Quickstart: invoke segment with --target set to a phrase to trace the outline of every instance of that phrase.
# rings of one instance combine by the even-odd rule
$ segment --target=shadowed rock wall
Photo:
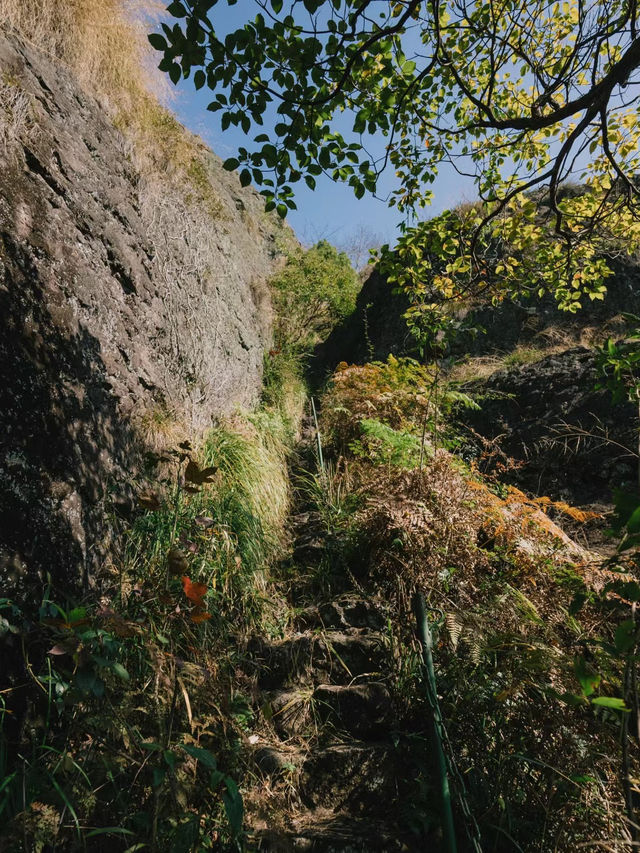
[[[145,417],[180,421],[193,431],[205,428],[217,416],[254,402],[260,389],[263,353],[270,340],[270,305],[266,280],[278,258],[276,241],[293,239],[274,221],[264,216],[259,195],[239,187],[237,176],[223,172],[219,158],[199,146],[196,187],[136,168],[135,151],[109,120],[96,100],[81,91],[72,76],[29,46],[0,34],[0,595],[14,596],[50,574],[55,585],[67,590],[93,581],[109,546],[105,515],[109,490],[117,492],[136,469],[144,444],[138,427]]]

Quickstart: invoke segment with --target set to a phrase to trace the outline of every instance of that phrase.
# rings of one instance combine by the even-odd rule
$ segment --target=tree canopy
[[[351,186],[357,197],[379,191],[381,174],[393,169],[398,183],[387,200],[405,220],[398,250],[382,254],[390,275],[420,300],[436,290],[450,298],[489,289],[494,297],[533,290],[552,291],[563,308],[576,310],[582,297],[603,298],[607,254],[635,250],[640,242],[638,83],[640,44],[637,0],[292,0],[255,0],[243,26],[224,33],[225,10],[238,0],[174,0],[167,10],[177,20],[149,39],[164,54],[160,66],[175,81],[192,75],[196,88],[209,87],[213,93],[209,109],[220,114],[223,129],[236,124],[253,140],[225,165],[240,170],[240,183],[259,185],[269,208],[283,216],[294,207],[294,186],[302,179],[312,189],[322,172]],[[431,200],[430,185],[444,162],[475,181],[479,203],[419,223],[416,213]],[[386,143],[376,157],[370,152],[374,135]],[[580,183],[577,192],[566,188],[569,181]]]

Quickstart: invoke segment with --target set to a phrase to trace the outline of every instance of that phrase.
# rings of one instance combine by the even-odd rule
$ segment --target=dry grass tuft
[[[161,174],[165,183],[168,178],[181,187],[189,186],[190,192],[186,200],[201,206],[215,219],[220,215],[223,207],[212,186],[206,163],[206,148],[198,139],[184,129],[164,105],[170,100],[170,88],[165,76],[156,69],[157,56],[147,41],[147,34],[165,11],[164,3],[155,0],[17,0],[0,0],[0,20],[4,29],[13,31],[42,51],[71,70],[84,90],[97,98],[114,123],[133,144],[132,159],[141,175]],[[4,94],[0,92],[0,110],[5,113]],[[3,115],[3,123],[11,124]]]
[[[619,315],[598,326],[569,326],[549,325],[536,334],[530,342],[516,345],[510,352],[501,352],[468,358],[453,365],[446,377],[452,382],[463,383],[486,379],[498,371],[506,368],[535,363],[549,356],[560,354],[570,349],[581,347],[590,349],[603,344],[608,337],[619,337],[624,335],[628,327],[623,317]]]
[[[20,137],[33,131],[32,112],[32,102],[30,97],[10,75],[4,74],[0,79],[0,148],[5,155]]]
[[[153,52],[147,42],[146,31],[150,23],[160,15],[165,7],[156,0],[27,0],[0,0],[0,18],[5,29],[11,29],[49,55],[71,68],[86,89],[111,101],[115,109],[133,111],[142,99],[163,92],[165,84],[161,75],[153,70]]]
[[[177,412],[166,405],[158,404],[145,410],[133,419],[134,426],[139,434],[145,448],[154,453],[161,454],[169,448],[175,447],[190,437],[191,433],[190,426],[179,416]]]

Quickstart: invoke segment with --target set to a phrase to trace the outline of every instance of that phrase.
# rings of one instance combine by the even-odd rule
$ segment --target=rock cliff
[[[91,584],[108,549],[106,518],[109,494],[122,492],[124,482],[137,470],[150,424],[162,429],[181,422],[191,431],[204,429],[215,417],[253,402],[259,391],[264,350],[270,339],[270,301],[265,281],[278,259],[279,246],[293,237],[263,213],[261,199],[254,191],[240,189],[237,176],[223,172],[220,160],[192,138],[188,150],[197,153],[183,171],[190,179],[182,182],[137,164],[135,147],[121,134],[100,103],[81,89],[72,75],[24,42],[0,33],[0,519],[0,595],[16,596],[18,590],[34,590],[36,577],[62,587]]]

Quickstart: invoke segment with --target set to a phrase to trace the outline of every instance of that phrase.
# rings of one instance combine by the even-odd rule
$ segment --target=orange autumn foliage
[[[186,596],[194,605],[190,615],[193,622],[197,624],[207,621],[211,618],[211,614],[206,610],[206,606],[204,600],[207,590],[207,585],[197,582],[192,582],[188,576],[182,576],[182,582],[183,590]]]
[[[204,597],[207,591],[207,585],[197,582],[192,582],[188,576],[183,576],[182,581],[183,591],[187,598],[197,606],[204,606]]]

